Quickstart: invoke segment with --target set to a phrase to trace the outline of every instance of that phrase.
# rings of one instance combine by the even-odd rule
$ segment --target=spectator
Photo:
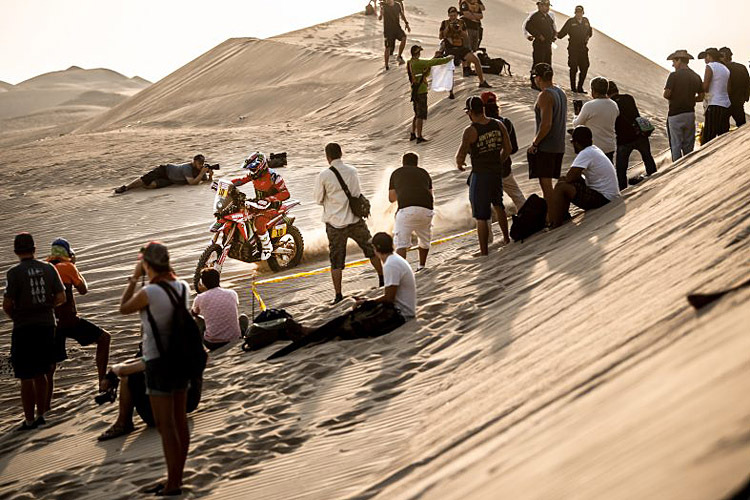
[[[181,494],[183,472],[189,449],[190,435],[186,414],[188,380],[172,373],[161,358],[162,347],[168,348],[174,311],[169,293],[158,284],[163,283],[184,299],[184,307],[189,308],[188,283],[178,280],[171,267],[168,249],[160,243],[150,242],[141,252],[133,273],[121,298],[120,305],[121,314],[139,313],[143,335],[143,359],[145,363],[146,391],[149,397],[156,425],[160,435],[167,466],[167,481],[154,486],[150,491],[165,496]],[[134,293],[136,285],[144,274],[148,276],[149,284],[143,287],[138,293]],[[152,319],[157,331],[152,329]]]
[[[32,235],[28,233],[21,233],[14,238],[14,251],[20,262],[7,271],[6,286],[3,302],[3,309],[13,322],[11,342],[11,361],[15,377],[21,380],[21,400],[25,419],[18,429],[22,431],[34,429],[46,423],[44,417],[48,409],[47,374],[54,362],[55,332],[54,307],[62,305],[65,301],[65,291],[59,276],[53,265],[34,259],[35,245]]]
[[[113,191],[118,195],[130,190],[142,187],[148,189],[153,189],[162,188],[174,184],[183,184],[196,185],[205,180],[211,183],[213,176],[213,170],[210,165],[205,164],[205,157],[198,153],[191,162],[179,165],[169,164],[159,166],[146,174],[126,185],[122,185]]]
[[[676,161],[683,156],[692,152],[694,148],[696,131],[695,124],[695,104],[702,101],[704,97],[703,85],[700,77],[688,67],[689,61],[694,58],[685,50],[678,50],[667,58],[672,61],[675,71],[670,74],[665,85],[664,96],[669,102],[668,120],[667,124],[671,150],[672,162]]]
[[[536,133],[533,141],[527,152],[527,157],[529,165],[529,179],[538,178],[545,200],[549,205],[553,192],[552,179],[559,179],[561,172],[562,162],[565,151],[565,140],[567,112],[567,98],[563,90],[553,83],[554,73],[552,67],[546,63],[539,63],[535,67],[532,75],[536,86],[541,90],[537,98],[535,105]]]
[[[586,93],[583,87],[586,76],[590,65],[587,44],[593,33],[589,20],[584,16],[584,7],[579,5],[575,7],[575,12],[574,17],[569,18],[557,34],[560,39],[569,36],[568,51],[568,64],[570,71],[571,92]],[[576,76],[579,71],[578,81],[576,85]]]
[[[201,271],[201,293],[194,299],[192,311],[203,334],[205,347],[211,350],[216,350],[240,338],[242,334],[249,327],[249,319],[245,314],[238,315],[239,298],[234,290],[225,289],[220,286],[220,274],[216,269],[206,268]]]
[[[497,97],[493,92],[487,91],[479,95],[485,106],[485,115],[489,118],[497,119],[503,123],[508,132],[511,144],[511,149],[510,154],[515,154],[518,150],[518,144],[515,129],[510,119],[500,116],[500,110],[497,101]],[[512,160],[510,155],[502,166],[502,189],[512,200],[518,212],[526,200],[524,195],[513,175],[512,170]]]
[[[472,124],[464,130],[461,145],[456,156],[456,163],[459,170],[464,171],[466,155],[471,154],[472,170],[469,181],[470,191],[469,195],[476,224],[480,250],[480,255],[487,255],[491,231],[492,209],[494,205],[500,227],[506,244],[510,242],[508,230],[508,224],[502,199],[502,167],[510,155],[511,143],[507,130],[499,120],[487,118],[484,111],[484,104],[480,97],[467,98],[465,110]]]
[[[403,19],[406,29],[410,32],[410,27],[404,12],[403,5],[392,0],[386,0],[381,5],[379,20],[383,20],[383,24],[385,44],[384,54],[385,70],[389,70],[389,59],[394,49],[396,40],[400,41],[398,56],[397,58],[399,65],[404,64],[403,54],[406,44],[406,34],[401,27],[399,19]]]
[[[411,85],[411,99],[414,111],[414,116],[411,127],[410,141],[416,140],[417,144],[422,143],[427,141],[423,136],[423,125],[428,115],[428,104],[427,100],[429,87],[427,83],[431,67],[448,63],[453,58],[449,57],[428,59],[420,59],[419,57],[423,49],[418,45],[411,46],[411,58],[407,66],[407,71]]]
[[[571,141],[577,154],[565,178],[560,180],[555,187],[553,202],[550,207],[550,219],[552,227],[557,227],[570,217],[568,210],[571,203],[586,211],[602,207],[620,195],[617,182],[616,172],[612,164],[599,148],[593,144],[592,130],[584,126],[577,126],[573,132]]]
[[[379,286],[383,286],[383,275],[382,264],[376,256],[370,241],[370,232],[364,220],[353,213],[347,195],[342,187],[342,183],[347,186],[352,197],[359,197],[361,192],[358,174],[355,168],[342,162],[342,148],[336,143],[330,143],[325,146],[326,158],[330,168],[321,171],[317,178],[313,196],[317,203],[323,206],[323,218],[329,243],[329,256],[331,264],[331,275],[335,293],[333,305],[343,300],[342,287],[342,277],[345,264],[347,242],[349,238],[354,240],[370,260],[378,275]],[[342,177],[340,182],[337,177],[335,171]]]
[[[607,96],[608,81],[601,77],[596,77],[591,82],[592,95],[593,99],[584,104],[578,116],[574,118],[573,126],[585,126],[591,129],[594,136],[594,144],[603,151],[614,165],[614,154],[617,148],[615,124],[620,111],[616,103]]]
[[[419,158],[416,153],[406,153],[402,159],[402,166],[392,173],[389,183],[389,202],[398,202],[398,208],[395,219],[394,237],[397,254],[405,259],[411,243],[412,234],[416,233],[418,240],[419,264],[418,271],[425,267],[431,243],[431,230],[434,204],[432,180],[428,172],[418,166]]]
[[[462,0],[459,5],[461,17],[466,27],[469,40],[469,45],[472,52],[476,53],[480,46],[483,34],[482,22],[483,16],[483,12],[486,8],[481,0]]]
[[[109,333],[78,315],[73,291],[74,287],[82,296],[88,292],[88,286],[85,280],[76,267],[76,256],[67,240],[59,238],[52,242],[51,251],[47,261],[55,266],[64,286],[66,299],[65,303],[55,309],[57,319],[55,364],[67,360],[66,343],[67,338],[76,340],[80,346],[96,345],[96,365],[99,384],[105,376],[109,357],[109,350],[111,337]],[[54,363],[48,377],[48,408],[50,407],[53,388],[53,377],[55,369]]]
[[[555,23],[554,13],[550,12],[550,4],[549,0],[540,0],[536,2],[537,4],[537,11],[529,15],[524,23],[524,33],[528,40],[533,42],[533,55],[531,83],[531,87],[536,90],[540,90],[534,76],[534,68],[540,63],[545,63],[551,66],[552,58],[552,44],[555,40],[557,36],[557,31]]]
[[[466,65],[463,76],[467,76],[469,68],[468,64],[473,64],[480,82],[478,87],[483,88],[492,88],[485,80],[481,64],[476,55],[471,51],[470,47],[469,36],[464,21],[458,18],[458,9],[452,6],[448,10],[449,19],[442,21],[439,32],[439,37],[442,43],[444,55],[453,56],[457,66],[459,61]]]
[[[649,138],[642,134],[636,120],[640,115],[634,99],[630,94],[620,94],[615,82],[609,81],[607,93],[610,99],[618,105],[619,113],[615,125],[617,145],[616,167],[619,189],[624,190],[628,184],[627,173],[630,155],[635,149],[640,153],[646,169],[646,177],[657,171],[655,161],[652,155]],[[630,180],[631,184],[635,184],[644,179],[643,175]]]
[[[729,88],[730,71],[721,61],[721,55],[717,49],[710,48],[699,54],[699,58],[706,60],[706,67],[703,82],[703,90],[706,94],[707,105],[704,126],[701,138],[701,144],[705,144],[714,138],[729,131],[730,121],[730,111],[731,103],[728,92]]]
[[[744,109],[744,104],[750,100],[750,75],[747,68],[742,64],[731,61],[733,54],[730,48],[726,47],[721,47],[720,52],[724,63],[728,68],[730,72],[730,79],[728,91],[731,103],[730,112],[731,116],[734,120],[737,127],[743,126],[746,122],[746,115]]]

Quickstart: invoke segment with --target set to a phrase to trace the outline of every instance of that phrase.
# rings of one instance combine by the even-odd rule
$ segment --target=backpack
[[[491,58],[487,53],[485,48],[479,48],[477,55],[484,72],[491,74],[501,75],[503,70],[507,68],[507,72],[509,76],[512,76],[510,64],[502,58]]]
[[[544,199],[535,194],[531,194],[528,198],[517,214],[512,216],[512,225],[510,231],[511,238],[515,241],[521,241],[542,230],[546,226],[547,204]]]
[[[294,341],[299,339],[302,335],[301,325],[296,322],[290,314],[283,309],[267,309],[259,314],[254,320],[250,328],[245,332],[242,350],[246,352],[258,350],[280,340],[289,340]]]
[[[149,308],[145,308],[160,356],[165,362],[170,375],[179,380],[201,378],[206,365],[207,355],[203,345],[202,335],[197,324],[185,305],[187,287],[183,287],[181,298],[171,286],[164,282],[160,282],[156,284],[167,294],[174,309],[168,349],[164,348],[159,334],[157,325]]]
[[[350,207],[355,216],[364,219],[369,217],[371,208],[369,200],[362,194],[357,197],[353,197],[345,182],[338,171],[332,166],[330,168],[334,173],[346,195],[349,201]]]
[[[635,118],[634,125],[638,134],[644,137],[650,137],[653,132],[655,128],[649,120],[641,116]]]

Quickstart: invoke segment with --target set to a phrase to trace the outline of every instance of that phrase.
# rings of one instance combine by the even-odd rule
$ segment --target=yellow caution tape
[[[253,283],[251,289],[252,289],[252,293],[254,297],[258,302],[261,309],[261,311],[265,311],[267,308],[263,300],[258,292],[256,287],[256,283]]]

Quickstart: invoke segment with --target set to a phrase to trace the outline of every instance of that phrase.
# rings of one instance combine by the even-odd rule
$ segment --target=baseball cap
[[[169,267],[170,263],[170,257],[166,246],[159,242],[150,242],[143,248],[141,250],[143,260],[151,265],[161,267]]]
[[[574,10],[576,11],[574,12],[582,11],[582,12],[584,11],[584,7],[581,5],[577,5]]]
[[[484,104],[481,98],[476,96],[468,97],[465,102],[465,106],[464,110],[466,111],[481,112],[484,108]]]
[[[495,93],[490,91],[485,91],[480,94],[480,98],[485,105],[489,102],[495,102],[497,101],[497,97]]]
[[[707,55],[708,56],[710,55],[711,57],[715,59],[719,59],[721,57],[721,53],[719,52],[717,48],[713,47],[712,48],[708,48],[704,51],[700,52],[698,56],[698,59],[705,59]]]
[[[423,50],[423,49],[420,45],[416,45],[416,44],[412,46],[410,50],[411,51],[411,55],[414,55],[419,52]]]
[[[454,12],[458,13],[458,9],[454,6],[452,6],[448,8],[448,12],[449,14]]]
[[[553,68],[547,63],[539,63],[534,66],[532,72],[532,76],[539,76],[543,78],[548,74],[550,78],[554,75]]]
[[[572,140],[580,144],[591,143],[593,139],[592,131],[588,127],[582,126],[578,126],[573,130],[572,135]]]
[[[29,253],[33,253],[35,250],[35,243],[33,238],[31,234],[27,232],[23,232],[16,235],[14,241],[14,251],[16,254]]]

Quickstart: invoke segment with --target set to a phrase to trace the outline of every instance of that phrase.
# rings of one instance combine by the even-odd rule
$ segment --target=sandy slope
[[[429,269],[419,274],[420,319],[381,339],[319,345],[274,363],[262,362],[272,349],[246,355],[235,347],[212,357],[202,405],[191,418],[193,441],[186,479],[189,495],[234,498],[721,498],[748,474],[749,366],[747,330],[749,292],[738,293],[698,315],[684,301],[690,291],[725,287],[746,278],[749,235],[747,141],[750,129],[731,134],[672,167],[660,159],[660,175],[628,193],[623,202],[577,218],[568,226],[474,259],[474,237],[458,239],[434,249]],[[207,238],[212,194],[204,185],[111,197],[109,189],[159,163],[184,160],[201,150],[229,176],[249,150],[289,151],[290,166],[281,173],[303,205],[296,213],[309,249],[303,269],[323,266],[325,245],[310,187],[322,165],[324,142],[338,140],[362,174],[364,189],[374,201],[373,229],[389,229],[393,212],[384,199],[388,175],[402,153],[415,147],[404,135],[410,114],[404,70],[380,71],[381,30],[375,19],[355,16],[265,41],[233,38],[67,136],[2,133],[5,180],[0,190],[3,235],[30,229],[43,249],[54,236],[66,236],[75,247],[92,292],[79,300],[81,314],[113,332],[112,361],[129,358],[138,340],[137,319],[114,314],[123,283],[142,242],[158,238],[169,245],[178,274],[189,277]],[[115,408],[94,406],[93,350],[73,345],[58,372],[56,402],[48,427],[31,435],[11,432],[20,415],[16,382],[0,381],[0,497],[131,498],[136,489],[161,477],[161,442],[153,430],[138,431],[126,439],[98,444],[94,438],[114,420]],[[451,234],[470,225],[465,179],[451,163],[465,121],[460,100],[475,92],[475,80],[456,77],[458,101],[432,94],[427,134],[434,141],[419,149],[424,166],[434,175],[438,204],[437,234]],[[518,34],[525,3],[488,1],[487,46],[513,63],[517,77],[490,77],[520,133],[522,147],[531,141],[533,92],[525,87],[529,45]],[[659,96],[666,72],[598,33],[591,48],[597,69],[637,96],[642,112],[663,126],[666,105]],[[345,309],[324,304],[331,294],[327,275],[261,287],[265,300],[307,322],[321,322]],[[414,39],[430,48],[445,6],[432,0],[409,5]],[[231,264],[224,281],[239,292],[243,310],[251,313],[248,265]],[[376,293],[374,273],[363,267],[345,272],[345,293]],[[9,321],[0,316],[0,353],[9,349]],[[8,243],[0,249],[0,267],[6,269],[14,261]],[[516,159],[517,177],[531,190],[521,154]],[[656,150],[666,145],[662,131],[653,140]],[[563,46],[555,54],[556,63],[565,63]]]

